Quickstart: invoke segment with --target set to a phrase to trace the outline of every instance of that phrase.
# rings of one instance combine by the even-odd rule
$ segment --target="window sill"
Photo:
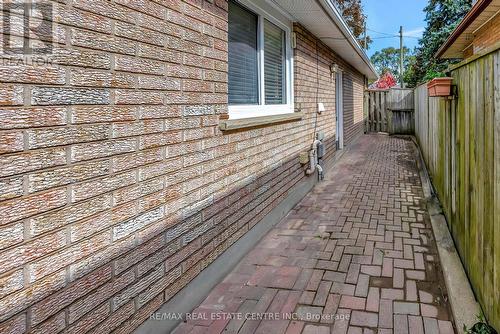
[[[245,118],[241,119],[225,120],[220,122],[219,125],[220,130],[224,131],[228,131],[241,129],[260,126],[264,126],[273,124],[278,123],[301,120],[303,117],[303,112],[296,112],[294,113],[281,114],[275,115],[265,116]]]

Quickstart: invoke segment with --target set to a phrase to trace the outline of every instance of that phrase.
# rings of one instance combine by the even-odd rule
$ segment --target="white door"
[[[335,78],[336,77],[335,83],[336,91],[335,97],[336,95],[336,141],[337,149],[343,149],[343,91],[343,76],[341,71],[337,71]]]

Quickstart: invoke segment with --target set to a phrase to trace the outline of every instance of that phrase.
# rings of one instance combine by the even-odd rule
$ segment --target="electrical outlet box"
[[[308,163],[309,161],[309,157],[308,152],[301,152],[299,155],[299,162],[303,165]]]
[[[325,111],[325,108],[324,103],[319,102],[318,105],[318,113],[321,113]]]
[[[323,141],[321,140],[323,140],[325,136],[323,131],[318,131],[316,134],[316,139]]]

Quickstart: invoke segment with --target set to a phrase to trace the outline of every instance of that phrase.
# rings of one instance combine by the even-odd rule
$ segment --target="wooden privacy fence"
[[[365,120],[365,132],[388,132],[387,111],[386,105],[387,101],[388,90],[366,90],[364,94]]]
[[[496,329],[500,329],[500,92],[500,49],[472,62],[466,63],[452,71],[453,82],[457,87],[458,95],[455,99],[428,97],[426,85],[422,85],[415,90],[415,132],[420,148],[445,214],[453,237],[476,295],[489,321]]]
[[[413,115],[414,111],[413,89],[404,89],[392,88],[389,90],[366,90],[364,96],[365,132],[385,132],[393,134],[413,134],[414,130],[414,119]]]

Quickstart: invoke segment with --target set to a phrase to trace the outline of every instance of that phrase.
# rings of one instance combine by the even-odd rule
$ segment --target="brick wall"
[[[297,48],[295,49],[294,60],[295,71],[294,78],[295,107],[306,112],[313,129],[316,117],[317,102],[323,102],[327,111],[317,117],[318,130],[324,131],[326,136],[327,152],[327,160],[331,158],[335,152],[336,110],[335,95],[335,75],[330,72],[330,65],[335,63],[343,73],[344,130],[344,145],[347,146],[364,132],[363,123],[363,105],[364,77],[314,36],[300,25],[296,24],[294,30],[297,36]],[[308,130],[312,142],[313,130]]]
[[[500,13],[495,13],[497,14],[493,17],[476,32],[473,41],[474,54],[478,53],[485,49],[494,45],[500,40]]]
[[[353,71],[348,69],[344,74],[343,79],[343,85],[344,117],[344,140],[347,145],[356,139],[361,134],[364,132],[363,100],[364,92],[364,78],[359,76]]]
[[[219,117],[227,115],[227,3],[223,1],[113,1],[54,1],[55,46],[50,65],[1,64],[0,73],[0,333],[56,333],[64,330],[68,333],[129,333],[185,285],[286,197],[291,187],[304,178],[304,168],[298,162],[298,153],[307,149],[313,139],[314,124],[326,133],[328,158],[333,158],[335,130],[335,84],[330,75],[329,65],[335,60],[346,72],[345,102],[352,96],[352,103],[346,103],[346,143],[362,132],[362,77],[298,25],[295,55],[295,104],[307,115],[300,121],[222,134],[218,127]],[[316,117],[317,72],[319,76],[319,101],[324,103],[328,111]]]

